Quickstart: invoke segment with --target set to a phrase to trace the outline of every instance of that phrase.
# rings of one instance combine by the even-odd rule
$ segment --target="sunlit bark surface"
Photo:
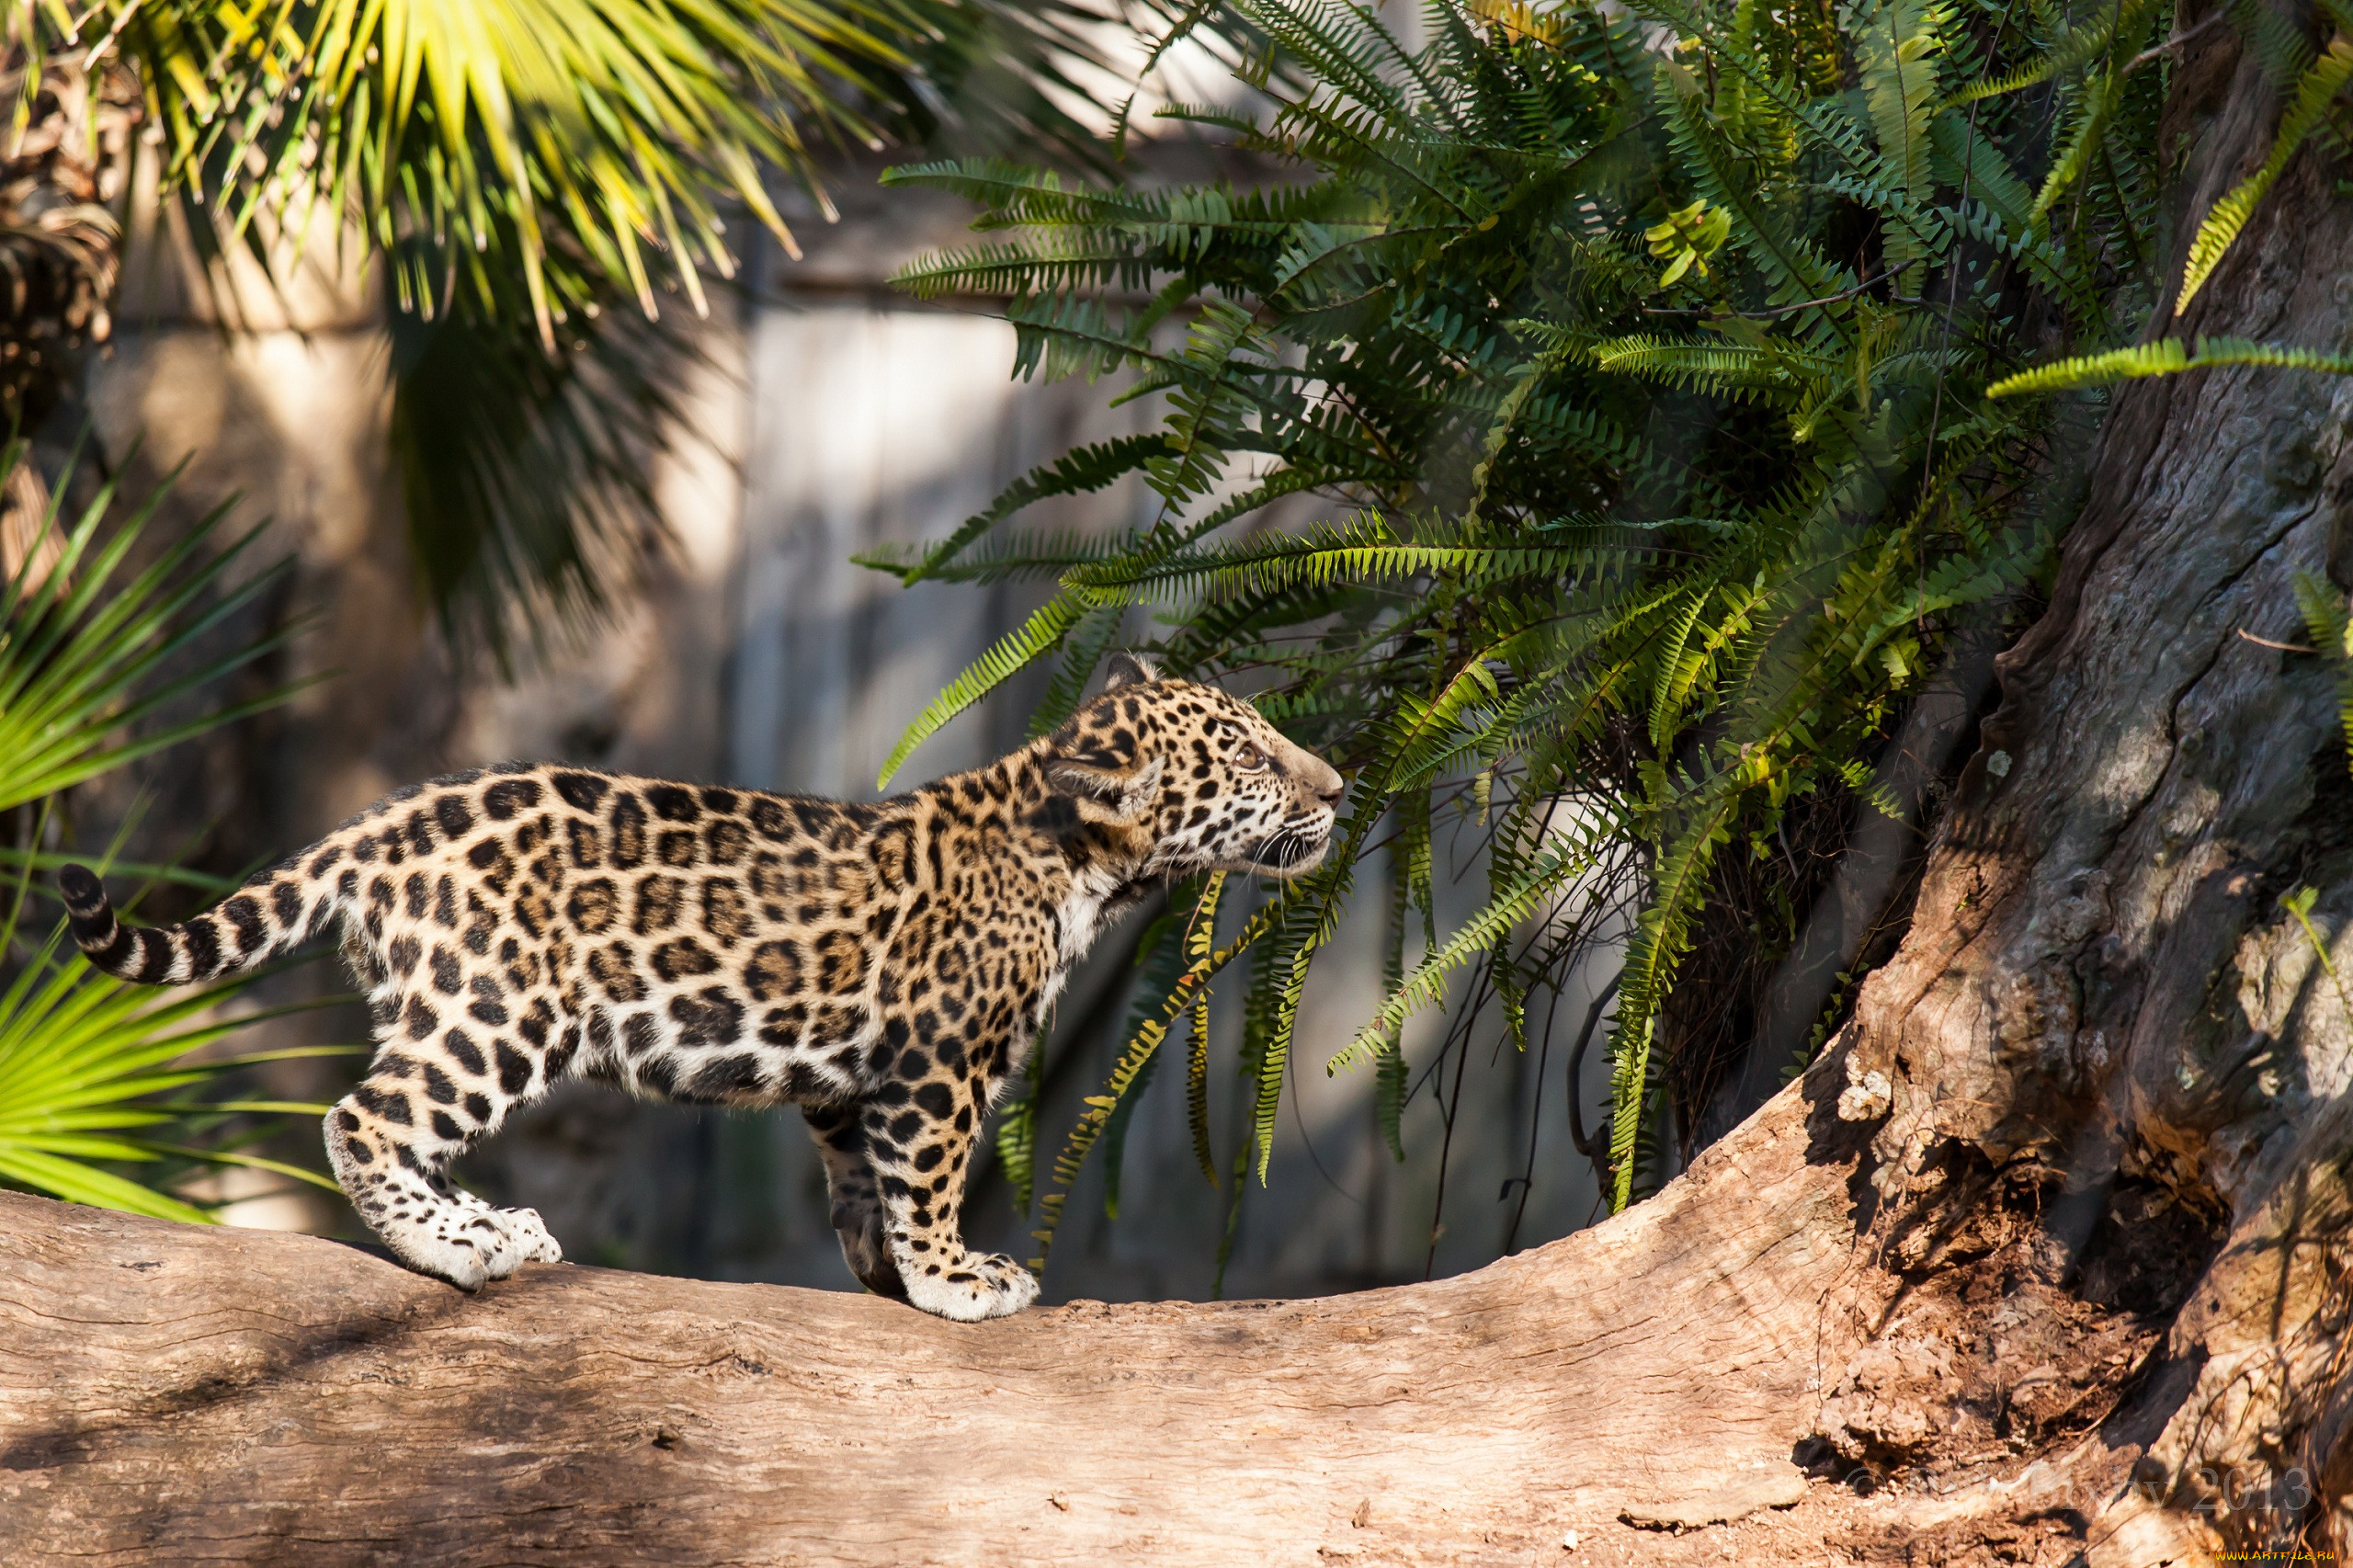
[[[1469,1276],[1429,1285],[1303,1302],[1072,1307],[964,1327],[879,1299],[538,1265],[471,1298],[352,1247],[299,1235],[200,1230],[0,1195],[0,1554],[14,1562],[1318,1562],[1336,1554],[1438,1563],[1559,1557],[1563,1535],[1632,1534],[1620,1514],[1699,1525],[1801,1500],[1808,1483],[1790,1457],[1811,1419],[1817,1299],[1843,1266],[1850,1198],[1837,1161],[1822,1162],[1794,1094],[1719,1148],[1670,1196],[1603,1227]]]

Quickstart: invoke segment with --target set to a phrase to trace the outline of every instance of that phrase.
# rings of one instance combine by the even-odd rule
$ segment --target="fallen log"
[[[1809,1485],[1790,1455],[1812,1424],[1820,1301],[1847,1270],[1855,1137],[1823,1110],[1826,1078],[1808,1099],[1793,1087],[1652,1204],[1563,1241],[1443,1282],[1307,1301],[1067,1306],[981,1325],[953,1325],[877,1298],[540,1265],[471,1297],[360,1249],[313,1237],[185,1226],[0,1193],[0,1548],[10,1562],[1242,1562],[1552,1561],[1648,1526],[1697,1530],[1802,1501]]]

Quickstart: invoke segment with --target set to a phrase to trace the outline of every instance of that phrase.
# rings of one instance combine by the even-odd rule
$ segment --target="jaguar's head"
[[[1211,869],[1285,878],[1298,877],[1321,863],[1330,846],[1346,782],[1329,764],[1283,737],[1247,703],[1212,687],[1165,677],[1142,657],[1122,653],[1111,658],[1107,688],[1047,739],[1046,774],[1054,790],[1077,802],[1083,819],[1131,834],[1142,860],[1138,879],[1174,879]]]

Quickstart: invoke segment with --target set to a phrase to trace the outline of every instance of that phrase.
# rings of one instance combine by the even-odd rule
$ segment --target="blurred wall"
[[[867,169],[844,176],[839,225],[798,221],[803,260],[762,244],[742,291],[721,298],[682,428],[655,477],[676,544],[605,630],[508,681],[456,665],[416,603],[384,451],[383,338],[368,281],[317,257],[281,300],[245,287],[230,312],[166,264],[134,269],[114,349],[91,371],[89,406],[104,458],[138,482],[188,456],[173,507],[183,517],[237,494],[241,517],[268,518],[262,554],[291,554],[298,570],[261,615],[306,625],[280,659],[245,680],[315,679],[290,707],[142,767],[143,846],[229,871],[285,854],[404,781],[506,757],[561,758],[629,770],[870,799],[886,752],[927,699],[1039,600],[1031,585],[901,587],[847,559],[869,545],[938,538],[1032,463],[1156,418],[1148,402],[1111,411],[1106,386],[1012,382],[1013,334],[976,302],[921,309],[882,287],[892,267],[961,235],[965,212],[942,198],[876,189]],[[1575,1228],[1594,1214],[1594,1185],[1564,1131],[1566,1039],[1520,1057],[1487,1035],[1411,1102],[1403,1166],[1373,1133],[1369,1073],[1328,1078],[1322,1068],[1379,1001],[1383,893],[1375,874],[1367,899],[1313,972],[1270,1181],[1243,1197],[1223,1288],[1228,1295],[1314,1293],[1459,1270]],[[583,1087],[556,1095],[471,1159],[465,1177],[494,1201],[537,1206],[575,1261],[850,1289],[825,1223],[821,1176],[797,1118],[649,1107]],[[1245,1106],[1231,1074],[1231,1017],[1212,1062],[1219,1187],[1196,1168],[1176,1062],[1163,1068],[1129,1135],[1120,1221],[1104,1217],[1099,1153],[1071,1202],[1047,1283],[1050,1298],[1206,1296],[1228,1228]],[[1063,1004],[1038,1133],[1040,1174],[1119,1048],[1137,921],[1107,937]],[[1019,744],[1040,683],[1029,678],[933,738],[905,767],[903,784],[973,764]],[[221,1187],[239,1221],[356,1232],[340,1205],[256,1178]],[[993,1163],[979,1173],[966,1223],[972,1241],[1027,1256],[1035,1249]],[[1146,497],[1133,483],[1041,511],[1038,520],[1114,530],[1138,519]],[[262,1026],[270,1044],[360,1036],[364,1021],[348,1006]],[[280,1091],[333,1096],[343,1064],[286,1068]],[[120,819],[132,802],[121,785],[92,797],[88,824]],[[1196,176],[1218,153],[1165,152],[1161,176]],[[322,964],[276,994],[340,989]],[[1409,1057],[1427,1063],[1442,1018],[1409,1033]],[[1476,905],[1475,879],[1449,892],[1463,913]],[[1573,994],[1561,1022],[1572,1033],[1585,1008]]]

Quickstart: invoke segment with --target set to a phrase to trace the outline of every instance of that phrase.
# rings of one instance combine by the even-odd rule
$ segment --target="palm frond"
[[[287,568],[278,562],[236,582],[233,575],[257,530],[212,550],[229,508],[209,513],[141,569],[131,563],[173,481],[168,478],[118,518],[115,483],[102,484],[63,536],[63,550],[52,563],[30,553],[0,589],[0,812],[38,801],[199,733],[289,699],[289,687],[189,720],[167,717],[188,697],[276,649],[290,633],[272,634],[224,652],[204,653],[206,634],[238,609],[273,592]],[[26,454],[19,442],[0,449],[0,481]],[[50,526],[58,528],[65,484],[55,486]]]
[[[25,923],[39,873],[69,858],[40,848],[61,791],[190,735],[288,699],[289,687],[183,719],[176,714],[213,683],[274,651],[283,633],[219,650],[208,634],[280,580],[282,564],[236,578],[254,536],[222,541],[222,507],[158,551],[148,536],[170,480],[119,516],[115,483],[104,483],[69,527],[56,499],[45,522],[62,540],[54,553],[28,551],[0,589],[0,810],[32,807],[29,843],[6,846],[0,881],[0,1179],[64,1199],[165,1218],[203,1221],[207,1212],[162,1188],[158,1177],[185,1172],[191,1164],[241,1164],[320,1182],[323,1178],[206,1135],[224,1122],[323,1113],[320,1108],[226,1092],[231,1076],[255,1059],[214,1059],[207,1048],[266,1013],[236,1017],[230,1010],[263,971],[175,994],[114,980],[85,962],[60,921],[35,934]],[[218,890],[217,880],[161,867],[153,875]],[[13,442],[0,451],[0,485],[26,450]]]
[[[222,1011],[255,983],[256,973],[170,996],[110,978],[84,964],[60,921],[37,945],[0,997],[0,1177],[63,1199],[158,1217],[203,1222],[208,1212],[111,1167],[147,1165],[174,1155],[176,1164],[234,1164],[271,1169],[324,1186],[323,1176],[230,1148],[160,1142],[151,1134],[190,1117],[320,1115],[324,1107],[233,1098],[158,1100],[220,1083],[232,1069],[198,1054],[250,1021]],[[16,945],[19,925],[15,912],[0,922],[0,952]]]
[[[504,662],[513,635],[589,627],[642,559],[654,528],[645,471],[671,432],[684,316],[708,314],[710,288],[737,275],[743,239],[759,228],[800,254],[768,187],[775,172],[799,182],[830,219],[819,169],[830,153],[892,139],[1106,161],[1084,119],[1119,48],[1093,0],[339,0],[254,6],[221,0],[98,0],[88,7],[29,6],[8,25],[39,50],[112,53],[133,65],[149,133],[160,139],[165,189],[208,263],[242,251],[274,276],[314,248],[381,259],[395,326],[393,437],[422,585],[451,631],[476,635]],[[1228,50],[1247,32],[1195,17],[1193,34]],[[1180,16],[1176,0],[1149,0],[1130,13],[1140,26]]]
[[[455,643],[479,642],[505,667],[513,662],[517,636],[540,644],[561,629],[592,624],[669,538],[651,482],[665,431],[683,427],[682,383],[701,359],[693,340],[669,324],[638,315],[624,301],[608,301],[594,319],[575,317],[552,354],[464,301],[432,319],[397,311],[392,315],[392,450],[405,505],[411,554],[425,593]]]

